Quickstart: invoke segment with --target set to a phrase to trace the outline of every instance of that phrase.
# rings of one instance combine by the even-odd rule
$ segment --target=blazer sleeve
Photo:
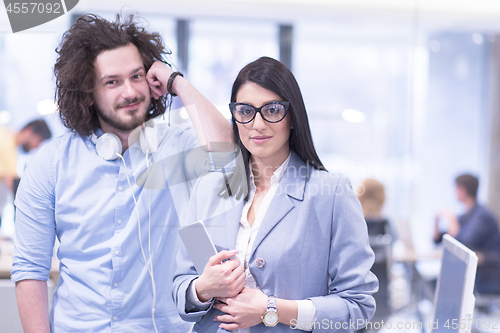
[[[173,279],[172,295],[179,314],[182,319],[186,321],[195,322],[201,321],[204,315],[212,308],[213,302],[208,309],[197,312],[195,306],[187,301],[187,294],[190,285],[193,280],[199,277],[199,275],[192,262],[182,241],[180,240],[176,258],[176,271]],[[197,201],[198,189],[200,181],[198,181],[194,187],[193,193],[189,201],[184,221],[184,225],[196,221],[197,217]]]
[[[370,270],[374,262],[374,254],[369,245],[366,223],[363,216],[361,206],[347,178],[343,177],[337,182],[334,198],[331,231],[331,243],[330,247],[328,271],[330,277],[329,288],[329,295],[310,298],[316,307],[317,315],[317,322],[321,323],[315,331],[327,330],[344,331],[354,331],[363,328],[373,316],[375,311],[375,301],[372,296],[378,289],[378,281],[376,277]]]

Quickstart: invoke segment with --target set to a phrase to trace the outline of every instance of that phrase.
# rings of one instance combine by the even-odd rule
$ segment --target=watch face
[[[279,320],[278,315],[276,312],[272,311],[269,311],[264,314],[264,322],[266,325],[267,326],[276,326]]]

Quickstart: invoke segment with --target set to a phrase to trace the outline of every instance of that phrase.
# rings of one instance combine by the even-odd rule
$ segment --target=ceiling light
[[[37,105],[37,109],[40,114],[43,115],[53,114],[57,112],[57,105],[54,101],[49,99],[47,99],[40,101]]]
[[[353,109],[347,109],[342,112],[342,118],[347,121],[353,123],[362,123],[365,119],[366,118],[364,113],[360,111]]]

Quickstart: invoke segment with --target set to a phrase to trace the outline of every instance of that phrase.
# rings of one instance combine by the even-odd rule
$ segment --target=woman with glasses
[[[291,71],[278,61],[267,57],[262,57],[242,68],[233,85],[230,106],[232,115],[234,139],[241,152],[245,172],[240,174],[237,167],[232,179],[243,173],[241,183],[221,192],[221,183],[232,182],[215,172],[199,180],[191,197],[186,224],[202,219],[219,253],[211,257],[202,272],[197,272],[184,248],[179,251],[173,294],[183,320],[196,322],[192,332],[290,332],[298,330],[313,331],[352,331],[362,329],[371,318],[375,310],[375,303],[371,294],[377,291],[378,279],[369,271],[375,259],[368,243],[367,231],[360,204],[347,178],[327,173],[314,148],[305,107],[299,87]],[[236,193],[243,188],[249,190],[240,197]]]

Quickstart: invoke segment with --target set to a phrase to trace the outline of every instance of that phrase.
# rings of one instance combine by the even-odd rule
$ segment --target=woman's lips
[[[264,143],[268,141],[271,137],[272,136],[255,136],[251,138],[252,141],[258,144]]]

